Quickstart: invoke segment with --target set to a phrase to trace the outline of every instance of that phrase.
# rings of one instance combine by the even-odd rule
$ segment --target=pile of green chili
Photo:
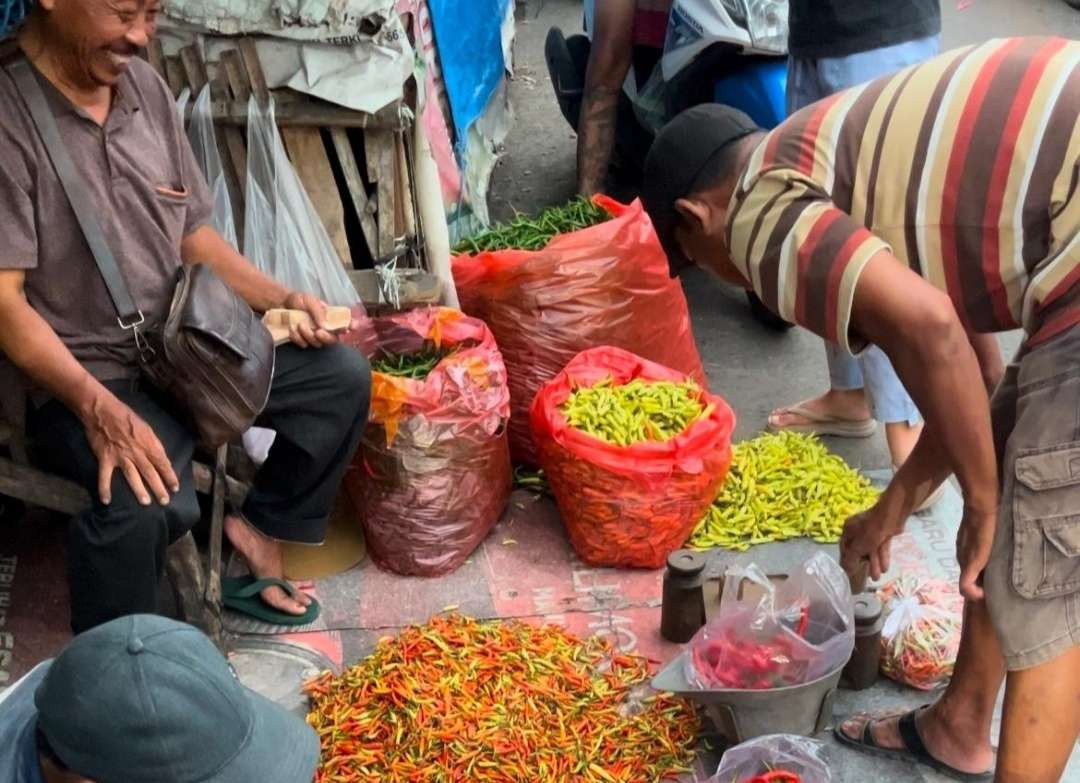
[[[441,360],[452,354],[454,350],[439,349],[432,346],[426,346],[417,352],[406,354],[385,353],[380,357],[372,361],[372,370],[387,375],[420,380],[425,378],[431,373]]]
[[[610,213],[587,198],[578,197],[565,205],[547,208],[534,218],[520,213],[507,223],[499,224],[459,243],[453,250],[457,254],[510,249],[541,250],[557,235],[572,232],[605,222],[611,218]]]

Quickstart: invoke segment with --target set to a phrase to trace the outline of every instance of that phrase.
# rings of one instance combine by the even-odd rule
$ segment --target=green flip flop
[[[261,597],[262,590],[275,586],[282,588],[292,597],[296,597],[300,591],[288,581],[276,578],[255,579],[251,576],[223,578],[221,587],[224,605],[230,609],[270,624],[285,626],[298,626],[310,624],[319,616],[320,606],[314,598],[303,615],[294,615],[269,606]]]

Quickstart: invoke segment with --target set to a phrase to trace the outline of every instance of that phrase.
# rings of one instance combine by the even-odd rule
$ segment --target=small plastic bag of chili
[[[836,561],[820,551],[783,578],[769,577],[755,564],[742,568],[732,568],[726,573],[719,615],[695,634],[683,656],[687,681],[700,690],[762,690],[806,684],[836,671],[849,660],[854,646],[853,602],[848,579]]]
[[[922,580],[910,574],[889,581],[879,589],[878,596],[882,600],[884,621],[881,638],[881,672],[893,680],[920,690],[934,690],[947,684],[952,675],[960,643],[963,601],[955,583],[938,580]]]
[[[557,236],[541,250],[498,250],[454,257],[453,273],[464,312],[484,320],[494,332],[508,368],[511,397],[510,444],[515,463],[539,464],[530,430],[530,407],[536,394],[581,351],[601,346],[615,346],[670,367],[704,385],[706,379],[692,329],[686,300],[680,280],[671,278],[668,263],[649,218],[639,200],[626,205],[599,194],[592,200],[612,214],[612,220]]]
[[[695,392],[704,412],[670,440],[648,440],[624,445],[608,442],[571,426],[561,407],[576,390],[606,383],[619,387],[635,380],[681,383],[691,380],[686,375],[609,345],[581,352],[537,394],[531,409],[531,423],[537,451],[572,543],[579,557],[589,565],[660,568],[669,554],[681,546],[716,495],[730,465],[734,415],[723,399],[698,388]]]
[[[724,753],[716,774],[705,783],[831,783],[832,779],[824,754],[824,745],[820,742],[795,735],[775,734],[756,738],[731,748]]]
[[[378,566],[405,575],[436,576],[455,570],[476,549],[506,508],[511,490],[511,470],[506,431],[510,403],[505,368],[491,332],[482,322],[448,308],[429,308],[370,319],[375,338],[370,415],[360,446],[344,481],[360,513],[369,551]],[[380,359],[402,366],[402,358],[421,354],[427,358],[426,374],[396,375],[391,368],[378,372]]]

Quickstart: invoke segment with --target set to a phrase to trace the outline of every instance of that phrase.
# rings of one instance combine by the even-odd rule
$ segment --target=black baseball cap
[[[674,232],[677,221],[676,200],[694,192],[700,178],[720,152],[731,144],[761,129],[747,114],[724,104],[702,104],[683,111],[664,126],[653,141],[645,162],[641,198],[667,256],[672,274],[689,264],[675,241]]]
[[[101,783],[311,783],[319,758],[319,739],[304,720],[242,685],[209,639],[193,627],[160,616],[131,615],[100,625],[76,637],[53,663],[35,695],[39,727],[58,758],[72,770]]]

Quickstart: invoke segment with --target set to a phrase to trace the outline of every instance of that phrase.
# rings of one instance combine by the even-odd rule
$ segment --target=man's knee
[[[119,543],[121,539],[129,537],[133,540],[154,541],[159,534],[165,537],[166,542],[172,542],[194,527],[201,515],[198,499],[192,482],[184,482],[179,492],[172,495],[168,504],[162,505],[155,501],[147,505],[140,504],[125,479],[119,475],[114,479],[112,501],[107,505],[97,503],[91,511],[76,518],[76,529],[81,530],[84,538],[100,542],[110,541]]]
[[[344,345],[334,345],[325,349],[331,386],[340,398],[355,401],[357,410],[366,411],[370,395],[371,381],[371,370],[368,361],[359,351]]]

